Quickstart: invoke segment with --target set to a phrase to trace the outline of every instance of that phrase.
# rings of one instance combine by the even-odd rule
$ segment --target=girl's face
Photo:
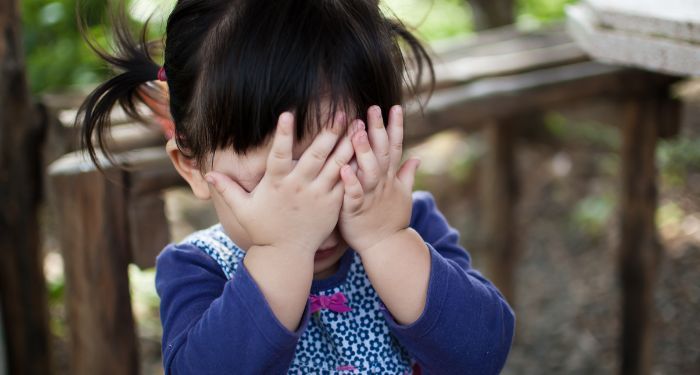
[[[234,153],[232,149],[217,151],[214,155],[211,170],[225,174],[249,192],[255,188],[265,173],[267,159],[272,143],[270,139],[265,145],[249,151],[244,155]],[[314,263],[314,279],[321,279],[330,276],[337,270],[339,260],[348,248],[347,244],[340,235],[338,228],[336,227],[317,250],[317,254]],[[241,249],[246,250],[252,245],[249,237],[220,195],[211,187],[210,192],[217,215],[227,234]],[[297,161],[313,140],[313,136],[309,136],[301,141],[295,143],[293,150],[293,159]]]

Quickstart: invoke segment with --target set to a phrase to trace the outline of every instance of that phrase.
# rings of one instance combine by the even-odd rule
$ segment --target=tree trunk
[[[0,198],[0,279],[0,298],[6,343],[9,374],[48,374],[51,370],[48,337],[48,318],[45,283],[41,265],[38,213],[42,192],[41,152],[44,136],[44,112],[38,110],[31,100],[25,76],[23,51],[21,41],[18,0],[0,0],[0,81]]]
[[[513,23],[515,18],[515,4],[514,0],[468,0],[469,5],[471,6],[475,30],[479,31],[491,28],[508,25]]]

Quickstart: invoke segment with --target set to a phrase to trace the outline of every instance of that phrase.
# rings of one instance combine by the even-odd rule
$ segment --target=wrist
[[[300,324],[313,280],[313,274],[314,268],[313,257],[304,253],[289,251],[271,246],[252,246],[247,250],[242,262],[250,276],[268,304],[278,321],[289,331],[293,332],[297,330]]]
[[[304,246],[297,246],[289,245],[285,246],[271,245],[251,245],[246,252],[246,257],[273,257],[277,259],[285,259],[290,262],[297,263],[309,263],[313,264],[314,256],[314,250],[312,250],[308,247]]]
[[[420,237],[414,229],[410,227],[406,227],[395,232],[387,236],[371,245],[362,249],[355,249],[358,254],[362,258],[363,254],[370,254],[378,252],[383,248],[392,247],[396,244],[401,242],[410,241],[413,237],[418,236]]]

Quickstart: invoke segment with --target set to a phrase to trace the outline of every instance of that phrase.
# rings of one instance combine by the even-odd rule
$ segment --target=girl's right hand
[[[338,143],[338,138],[345,133],[345,116],[339,113],[335,118],[331,127],[326,126],[314,139],[295,165],[292,156],[294,141],[294,116],[286,111],[279,118],[266,164],[266,171],[258,185],[249,193],[237,183],[224,174],[212,171],[206,174],[206,178],[216,189],[248,235],[253,245],[298,250],[312,256],[336,226],[343,199],[344,191],[339,170],[350,161],[354,152],[350,139],[346,134]]]

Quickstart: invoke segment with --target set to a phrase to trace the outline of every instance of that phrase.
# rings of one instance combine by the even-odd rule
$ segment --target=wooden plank
[[[66,275],[66,304],[70,329],[72,374],[138,374],[137,342],[130,300],[127,268],[131,257],[127,231],[127,211],[124,172],[113,168],[106,168],[104,176],[86,161],[77,166],[60,159],[50,167],[55,212],[61,225],[60,240]],[[76,157],[69,154],[68,159]]]
[[[441,61],[449,61],[467,56],[475,56],[494,55],[519,51],[525,49],[538,49],[572,42],[571,37],[566,34],[563,23],[555,23],[537,30],[523,31],[514,26],[499,27],[464,36],[455,37],[430,43],[428,46]]]
[[[606,28],[639,34],[644,34],[693,43],[700,43],[700,8],[697,0],[665,0],[661,3],[657,0],[586,0],[582,3],[587,5],[595,11],[599,23]]]
[[[572,42],[539,48],[520,50],[512,52],[501,53],[494,55],[466,56],[449,61],[444,61],[435,65],[436,81],[436,89],[440,89],[453,86],[470,81],[487,77],[493,77],[531,71],[549,67],[580,62],[589,60],[587,56],[574,42]],[[428,83],[427,79],[423,83],[424,87]]]
[[[128,169],[129,175],[129,187],[130,195],[135,196],[140,196],[152,194],[158,194],[165,189],[178,186],[187,186],[185,182],[175,169],[165,151],[165,147],[151,147],[117,155],[117,160]]]
[[[432,53],[436,77],[436,89],[444,88],[486,77],[500,76],[589,60],[587,55],[564,31],[562,25],[556,25],[547,29],[533,32],[522,32],[513,27],[507,27],[490,30],[468,37],[462,37],[428,46]],[[428,77],[425,77],[420,86],[422,90],[427,89]]]
[[[151,126],[149,127],[139,123],[131,122],[129,123],[113,126],[110,132],[110,139],[107,140],[107,146],[112,153],[116,154],[125,151],[149,147],[158,146],[164,147],[167,141],[160,129]]]
[[[567,9],[567,16],[569,32],[576,40],[578,44],[597,60],[621,65],[638,67],[673,75],[683,75],[694,76],[700,74],[700,45],[672,39],[640,34],[618,31],[603,27],[596,23],[595,16],[586,6],[573,6]]]
[[[407,105],[406,128],[405,137],[407,144],[412,144],[439,131],[451,128],[473,131],[480,128],[484,122],[506,118],[529,112],[549,110],[556,107],[594,98],[624,96],[647,91],[651,85],[662,84],[656,82],[653,74],[591,62],[586,62],[502,77],[485,78],[465,85],[442,90],[434,94],[422,113],[419,105],[414,102]]]

